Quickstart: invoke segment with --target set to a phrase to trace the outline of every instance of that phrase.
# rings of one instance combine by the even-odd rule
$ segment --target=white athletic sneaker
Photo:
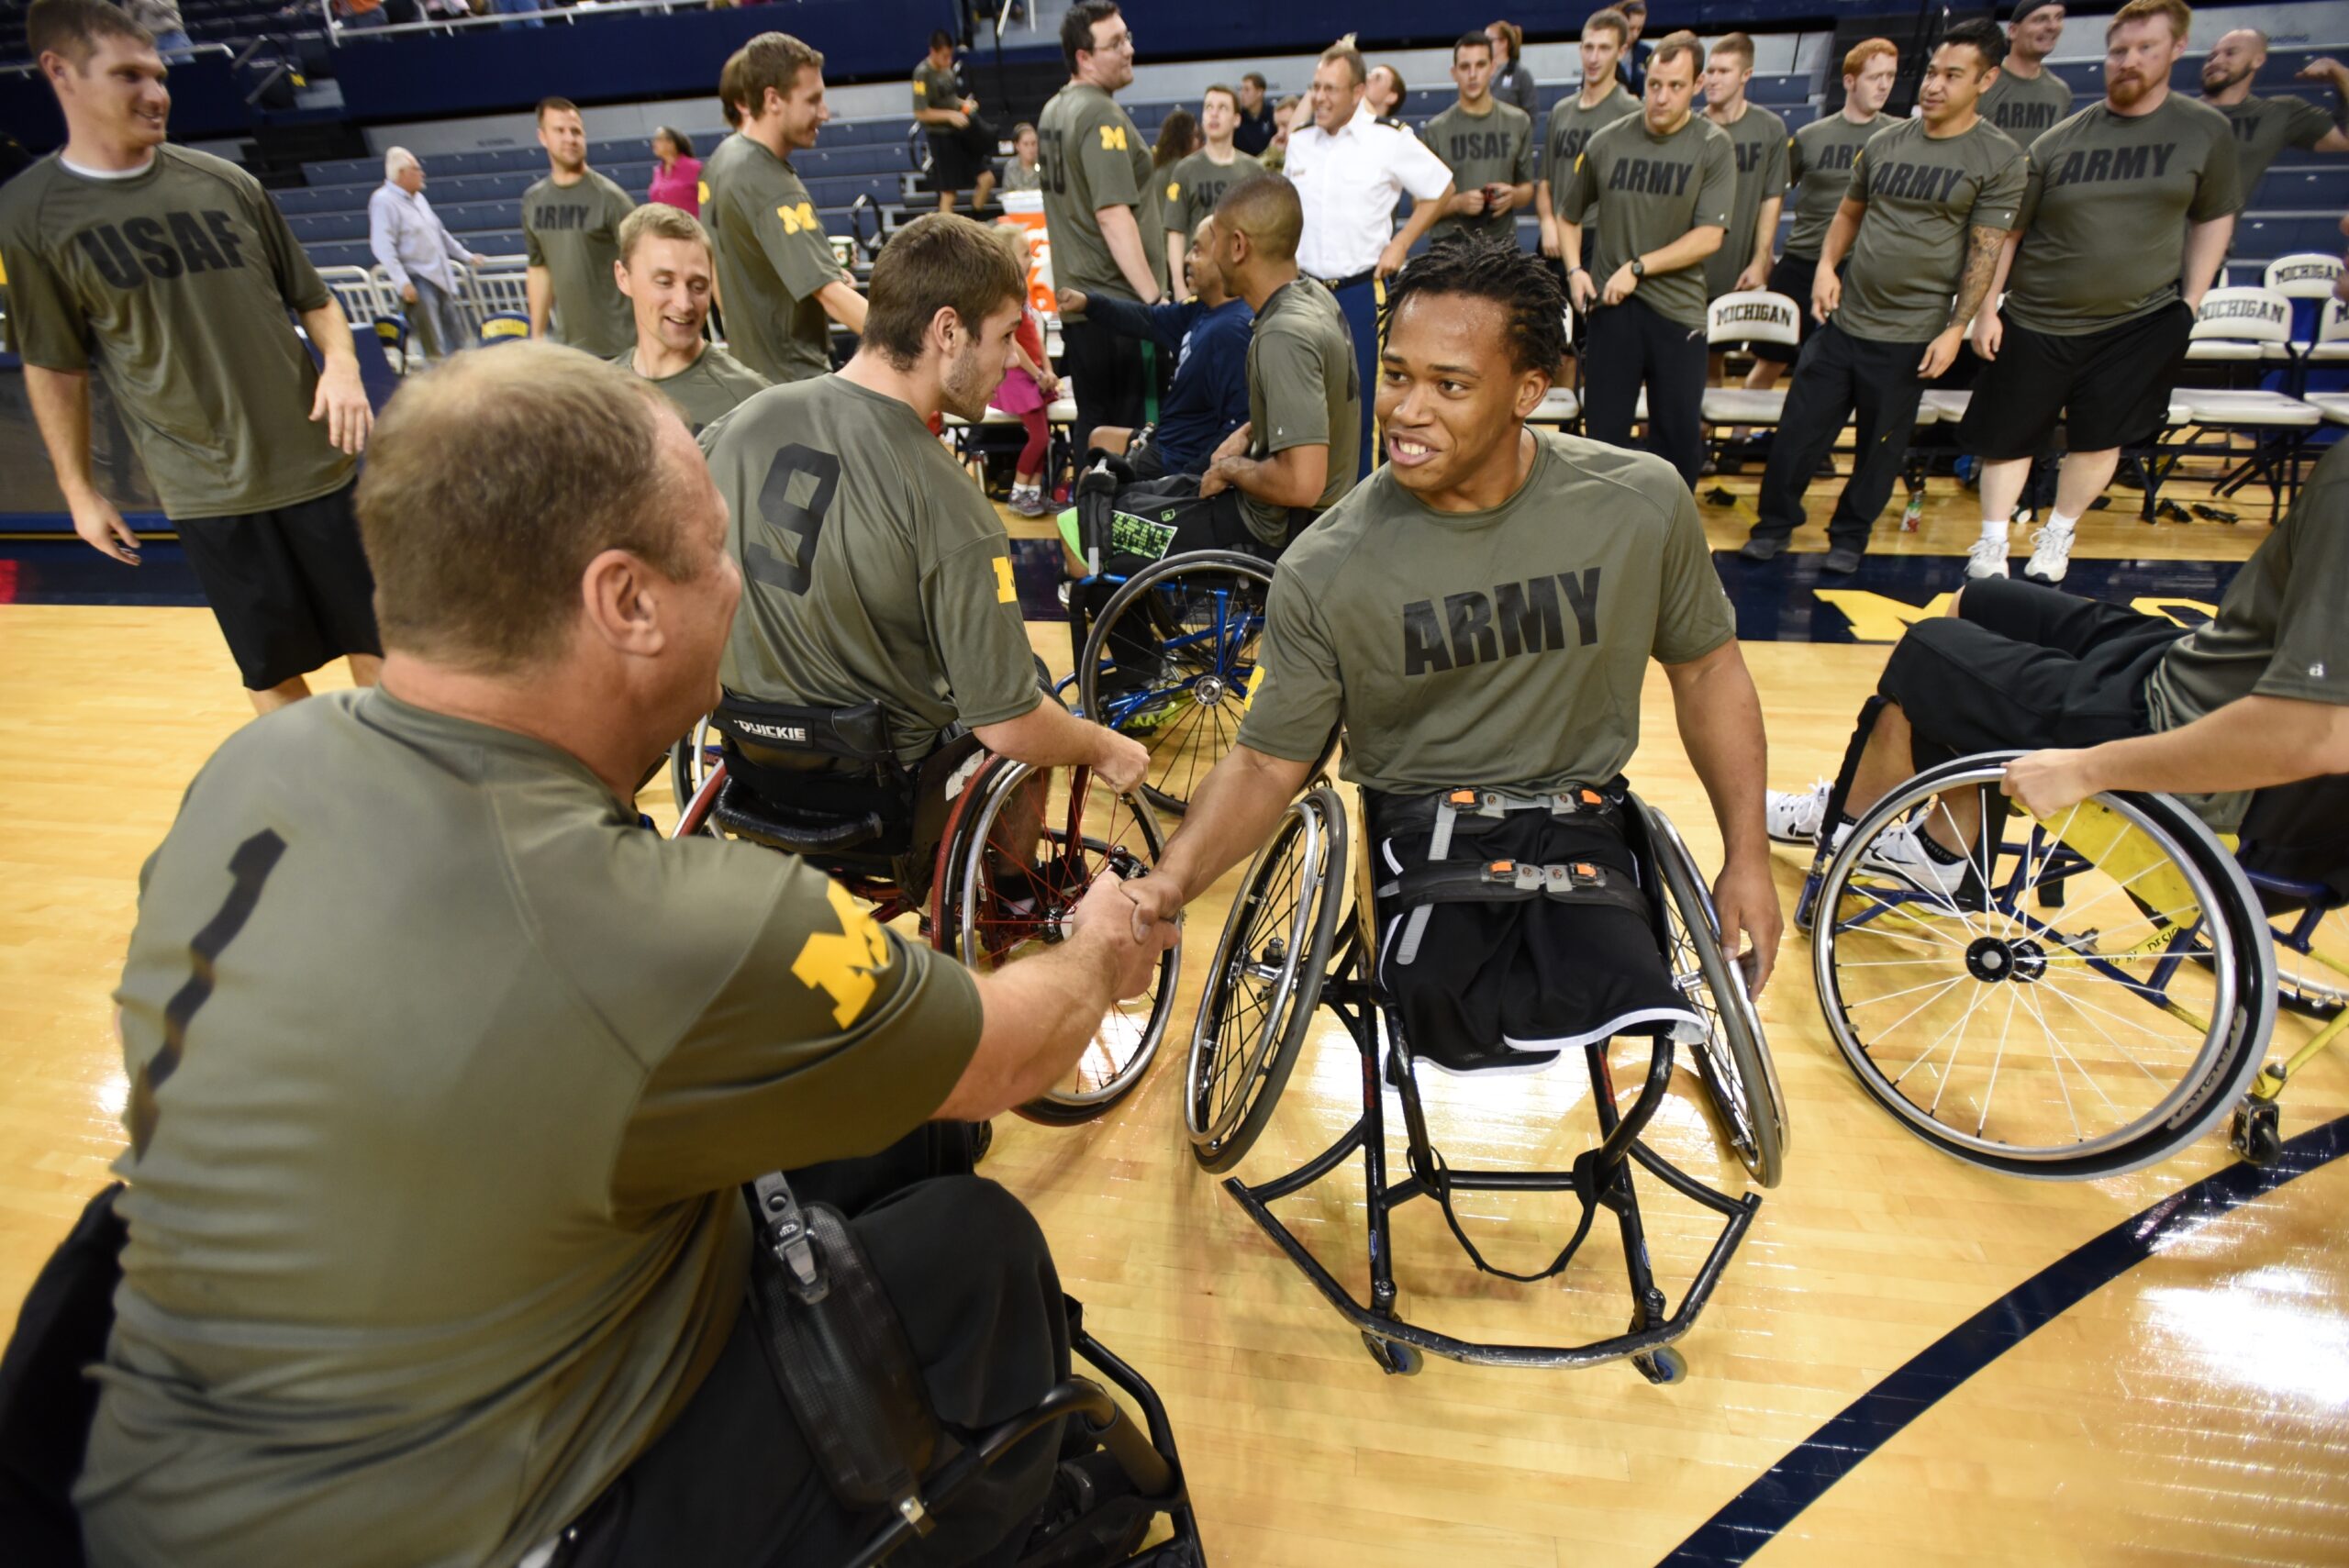
[[[1801,792],[1767,791],[1765,797],[1765,831],[1773,841],[1790,844],[1814,845],[1824,819],[1831,782],[1821,778]]]
[[[2009,542],[2003,539],[1992,539],[1985,537],[1977,539],[1969,550],[1965,575],[1969,580],[2009,577]]]
[[[2074,542],[2076,529],[2058,530],[2050,525],[2035,529],[2032,535],[2033,551],[2023,571],[2025,579],[2049,585],[2059,584],[2066,574],[2070,550]]]
[[[1914,825],[1906,822],[1888,825],[1867,847],[1861,860],[1863,868],[1896,877],[1921,892],[1954,896],[1965,884],[1970,863],[1964,860],[1946,864],[1927,851]]]

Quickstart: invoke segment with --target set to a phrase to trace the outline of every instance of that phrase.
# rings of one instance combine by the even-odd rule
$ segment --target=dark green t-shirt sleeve
[[[1238,737],[1239,743],[1284,761],[1310,763],[1320,757],[1341,717],[1342,690],[1334,644],[1315,606],[1312,595],[1293,572],[1276,569],[1268,599],[1259,664],[1250,686]]]
[[[1330,443],[1329,395],[1321,355],[1304,337],[1292,331],[1275,330],[1260,334],[1254,345],[1255,373],[1262,383],[1267,428],[1251,431],[1252,445],[1268,456],[1293,447]]]
[[[2039,145],[2036,141],[2026,159],[2024,193],[2017,213],[2016,228],[2028,229],[2033,222],[2043,190],[2043,161]]]
[[[973,539],[942,555],[922,582],[924,617],[947,677],[957,717],[970,728],[1016,719],[1035,708],[1042,698],[1034,659],[1018,601],[1007,539],[999,537]]]
[[[806,300],[841,277],[841,270],[809,198],[803,192],[774,187],[751,216],[753,233],[782,284],[796,300]]]
[[[1535,141],[1530,118],[1516,141],[1510,181],[1514,184],[1528,183],[1535,178],[1536,169]]]
[[[1780,137],[1772,139],[1765,156],[1760,186],[1761,198],[1766,200],[1775,196],[1783,198],[1791,184],[1789,152],[1790,138]]]
[[[1591,151],[1586,142],[1562,186],[1553,184],[1553,211],[1566,221],[1580,224],[1598,194],[1597,177]]]
[[[2020,228],[2029,181],[2030,160],[2019,151],[2006,156],[1978,188],[1967,220],[1970,226],[2010,230]]]
[[[1675,486],[1674,511],[1666,530],[1662,559],[1663,571],[1653,655],[1665,664],[1678,664],[1702,658],[1735,635],[1734,617],[1715,567],[1693,495],[1683,486]]]
[[[1734,150],[1726,136],[1717,136],[1707,139],[1700,165],[1698,194],[1690,228],[1716,227],[1729,228],[1736,206],[1737,170]]]
[[[984,1017],[975,984],[963,967],[879,926],[846,892],[801,862],[786,862],[768,913],[734,969],[650,1073],[622,1139],[612,1178],[613,1198],[623,1207],[653,1206],[723,1190],[777,1168],[876,1153],[928,1119],[953,1088],[977,1046]]]
[[[2292,519],[2292,556],[2277,615],[2277,650],[2252,691],[2256,695],[2349,706],[2349,618],[2340,608],[2349,597],[2349,478],[2311,486],[2295,504],[2301,516]]]
[[[1868,185],[1870,165],[1865,146],[1854,154],[1845,195],[1845,198],[1865,205],[1869,199]]]
[[[526,246],[526,266],[544,268],[548,263],[538,232],[526,223],[524,232]],[[525,209],[526,216],[529,208],[526,201]]]
[[[298,314],[321,308],[330,296],[322,278],[294,234],[277,205],[258,183],[244,192],[250,214],[268,250],[273,275],[282,298]]]
[[[2188,214],[2190,220],[2199,224],[2237,213],[2243,205],[2236,148],[2230,128],[2222,126],[2211,133],[2200,177]]]
[[[17,233],[0,234],[0,278],[4,276],[8,296],[7,346],[28,364],[70,374],[85,372],[89,366],[86,319],[68,284],[37,246]]]
[[[1138,186],[1131,143],[1136,132],[1107,114],[1093,117],[1080,128],[1076,156],[1081,164],[1095,212],[1109,207],[1142,206],[1143,192]]]
[[[2303,150],[2313,150],[2335,126],[2335,118],[2305,99],[2290,98],[2284,100],[2286,110],[2285,145]]]

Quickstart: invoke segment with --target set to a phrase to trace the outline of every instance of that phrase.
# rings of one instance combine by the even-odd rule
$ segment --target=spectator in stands
[[[1005,192],[1041,192],[1040,140],[1034,124],[1020,121],[1013,129],[1013,153],[1003,162],[998,188]]]
[[[1170,280],[1180,282],[1185,276],[1186,250],[1192,232],[1214,209],[1227,191],[1243,180],[1265,172],[1257,159],[1238,150],[1231,139],[1237,124],[1238,97],[1229,86],[1219,84],[1209,86],[1202,96],[1201,116],[1203,143],[1199,150],[1166,172],[1164,217]]]
[[[419,333],[426,357],[436,361],[467,346],[472,333],[458,301],[462,288],[454,266],[481,267],[484,260],[461,244],[440,220],[423,194],[425,172],[418,160],[406,149],[395,147],[385,156],[386,183],[371,195],[369,204],[370,250],[407,307],[409,325]]]
[[[2067,13],[2062,0],[2019,0],[2009,22],[2009,50],[2000,71],[1980,99],[1978,113],[2028,150],[2033,139],[2073,113],[2071,87],[2046,66],[2046,61],[2060,42]]]
[[[1122,336],[1149,339],[1174,355],[1177,368],[1154,428],[1100,427],[1092,433],[1091,446],[1122,457],[1136,482],[1204,472],[1219,444],[1250,418],[1246,367],[1254,316],[1247,302],[1230,288],[1218,260],[1211,208],[1194,228],[1185,263],[1192,298],[1147,307],[1108,297],[1093,298],[1074,288],[1059,291],[1061,313],[1085,315]]]
[[[1390,64],[1382,63],[1370,69],[1365,78],[1363,101],[1374,118],[1381,124],[1408,129],[1399,116],[1408,90],[1398,71]]]
[[[544,28],[544,18],[533,14],[542,8],[542,0],[491,0],[491,8],[497,14],[519,17],[518,20],[510,20],[500,25],[500,31]],[[555,0],[543,0],[543,7],[551,7]]]
[[[1293,131],[1285,173],[1297,188],[1305,217],[1295,259],[1304,273],[1329,287],[1346,318],[1357,360],[1360,428],[1344,455],[1356,459],[1359,475],[1368,473],[1374,444],[1370,421],[1379,343],[1377,316],[1386,278],[1401,269],[1412,246],[1432,227],[1455,190],[1442,161],[1407,130],[1377,122],[1364,101],[1365,75],[1362,58],[1350,35],[1322,51],[1313,79],[1312,122]],[[1398,234],[1394,230],[1393,212],[1407,190],[1414,200],[1412,214]]]
[[[1646,78],[1653,46],[1640,41],[1647,17],[1646,0],[1626,0],[1617,8],[1626,20],[1628,32],[1624,48],[1618,59],[1616,72],[1626,89],[1636,98],[1644,98]]]
[[[157,53],[168,63],[183,63],[193,59],[193,43],[186,30],[178,0],[126,0],[123,8],[131,18],[153,36]]]
[[[333,0],[340,28],[347,31],[380,28],[390,25],[390,20],[384,9],[384,0]]]
[[[1516,213],[1531,203],[1534,168],[1533,128],[1531,117],[1489,92],[1493,50],[1488,33],[1470,32],[1455,42],[1452,72],[1458,93],[1457,101],[1425,125],[1423,139],[1450,169],[1455,189],[1431,237],[1475,236],[1516,245]]]
[[[1307,115],[1304,98],[1293,95],[1282,99],[1275,110],[1275,135],[1260,159],[1268,172],[1283,172],[1291,132]]]
[[[1149,148],[1130,117],[1112,95],[1133,80],[1133,41],[1115,0],[1079,0],[1063,17],[1060,40],[1071,79],[1047,104],[1039,123],[1042,143],[1052,150],[1044,199],[1056,283],[1088,294],[1151,305],[1165,300],[1163,226]],[[1077,404],[1071,440],[1082,454],[1097,424],[1135,427],[1142,422],[1150,373],[1137,346],[1086,318],[1063,318],[1063,360]]]
[[[91,477],[90,375],[101,360],[156,491],[228,643],[252,706],[262,714],[308,695],[306,673],[344,656],[357,684],[373,682],[381,651],[372,603],[373,584],[351,509],[354,461],[373,422],[348,322],[266,191],[236,164],[166,143],[166,69],[145,30],[104,0],[37,0],[27,14],[27,44],[59,102],[68,133],[61,150],[0,188],[0,271],[9,287],[8,347],[22,358],[27,394],[78,535],[105,556],[137,566],[139,539]],[[317,370],[287,317],[292,311],[324,362]]]
[[[1531,120],[1538,115],[1537,82],[1522,60],[1523,30],[1512,22],[1501,20],[1491,23],[1484,30],[1492,46],[1494,62],[1490,92],[1495,100],[1516,106]]]
[[[1242,74],[1239,95],[1239,119],[1233,136],[1234,145],[1242,152],[1259,159],[1271,144],[1276,129],[1267,95],[1267,83],[1262,73],[1252,71]]]
[[[2284,147],[2334,154],[2349,150],[2349,68],[2330,57],[2311,61],[2297,73],[2298,80],[2331,82],[2336,96],[2332,115],[2296,96],[2262,97],[2252,95],[2252,84],[2267,58],[2268,39],[2265,31],[2244,27],[2224,33],[2213,47],[2201,70],[2202,101],[2224,114],[2233,126],[2237,140],[2238,173],[2246,207],[2254,200],[2259,181]]]
[[[584,121],[574,103],[552,96],[537,106],[538,139],[549,156],[551,172],[523,193],[521,212],[527,255],[526,294],[530,336],[551,338],[608,359],[627,350],[634,339],[630,313],[614,281],[618,225],[637,206],[618,183],[588,167]]]
[[[915,120],[923,126],[930,154],[930,178],[938,198],[937,211],[952,213],[959,192],[970,188],[974,211],[986,206],[995,187],[996,131],[978,114],[978,100],[969,93],[954,61],[954,39],[942,28],[930,34],[928,53],[914,70],[911,85]]]
[[[1041,321],[1023,294],[1012,346],[1012,361],[989,404],[1019,419],[1027,438],[1015,462],[1009,506],[1019,515],[1034,518],[1047,516],[1052,510],[1047,494],[1055,476],[1045,473],[1051,448],[1051,433],[1047,411],[1061,389],[1058,377],[1052,370],[1043,339]],[[988,230],[1011,256],[1023,280],[1032,273],[1031,229],[1006,223]]]
[[[2170,90],[2169,74],[2187,47],[2190,14],[2182,0],[2129,0],[2107,25],[2104,101],[2099,110],[2068,117],[2030,145],[2030,181],[2019,233],[2009,233],[1971,339],[1983,367],[1957,436],[1961,450],[1981,456],[1982,537],[1970,550],[1969,578],[2008,576],[2008,529],[2033,455],[2061,416],[2066,438],[2050,522],[2037,532],[2026,575],[2054,584],[2065,574],[2075,526],[2112,480],[2122,446],[2152,437],[2163,424],[2200,301],[2218,273],[2241,206],[2232,125],[2217,110]]]
[[[1173,165],[1190,156],[1201,145],[1197,120],[1188,110],[1177,108],[1167,114],[1152,149],[1152,162],[1153,174],[1162,174]]]
[[[669,204],[650,202],[632,212],[618,228],[619,258],[614,268],[617,286],[630,302],[635,329],[635,345],[614,361],[660,390],[696,435],[769,383],[707,339],[705,332],[715,288],[715,264],[708,234],[694,217]]]
[[[1712,45],[1704,72],[1705,117],[1730,137],[1738,170],[1735,206],[1722,245],[1705,260],[1708,297],[1765,286],[1772,264],[1778,220],[1788,179],[1788,133],[1782,117],[1748,101],[1745,91],[1753,71],[1755,47],[1750,35],[1733,31]]]
[[[826,102],[821,54],[791,35],[767,31],[750,39],[721,78],[721,90],[732,94],[740,128],[716,149],[703,170],[708,192],[704,217],[715,245],[719,293],[729,326],[729,341],[743,362],[774,383],[794,382],[825,374],[830,370],[830,322],[862,335],[867,303],[835,255],[790,155],[813,147],[830,112]]]
[[[702,164],[688,136],[668,126],[657,127],[651,142],[656,163],[646,200],[664,204],[698,217],[700,210],[700,179]]]

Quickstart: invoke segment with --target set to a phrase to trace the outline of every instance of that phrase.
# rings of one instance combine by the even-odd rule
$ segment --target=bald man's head
[[[1245,235],[1252,256],[1275,263],[1293,263],[1301,236],[1303,213],[1296,187],[1286,179],[1277,174],[1261,174],[1243,181],[1226,193],[1215,209],[1213,218],[1220,233]]]

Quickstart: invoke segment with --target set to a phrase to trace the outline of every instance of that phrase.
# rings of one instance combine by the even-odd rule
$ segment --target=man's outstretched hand
[[[1149,929],[1173,932],[1186,901],[1180,885],[1172,878],[1155,872],[1144,876],[1123,884],[1123,891],[1132,906],[1131,917],[1138,940]]]
[[[1129,898],[1131,886],[1113,874],[1102,874],[1094,880],[1071,915],[1070,929],[1074,935],[1098,942],[1115,964],[1114,989],[1117,999],[1129,999],[1146,992],[1155,981],[1159,956],[1174,945],[1178,933],[1174,924],[1143,923]]]

